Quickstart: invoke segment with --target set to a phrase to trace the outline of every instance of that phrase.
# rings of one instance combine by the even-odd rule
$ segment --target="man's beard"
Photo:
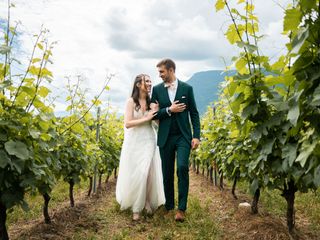
[[[164,78],[163,77],[163,81],[166,83],[170,83],[171,81],[170,77],[168,76]]]

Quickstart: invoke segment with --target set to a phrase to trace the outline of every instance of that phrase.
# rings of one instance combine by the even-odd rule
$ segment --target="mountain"
[[[196,103],[198,108],[199,114],[202,115],[206,112],[208,104],[209,106],[211,102],[218,100],[220,90],[220,86],[223,81],[226,74],[224,71],[220,70],[211,70],[209,71],[197,72],[188,80],[185,82],[187,83],[193,87],[195,99],[196,99]]]

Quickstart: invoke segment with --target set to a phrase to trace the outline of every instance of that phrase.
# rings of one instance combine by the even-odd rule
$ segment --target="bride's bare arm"
[[[129,98],[127,101],[125,113],[124,119],[125,127],[127,128],[131,128],[139,125],[152,120],[152,119],[156,113],[156,111],[149,111],[149,113],[143,117],[139,119],[135,119],[133,118],[134,106],[134,102],[132,98]]]

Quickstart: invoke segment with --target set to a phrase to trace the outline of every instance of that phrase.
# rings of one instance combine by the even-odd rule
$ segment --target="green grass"
[[[65,209],[61,205],[62,201],[65,205],[69,206],[68,191],[68,184],[63,182],[59,182],[53,191],[49,208],[59,212],[62,210],[62,215],[57,214],[55,220],[60,223],[51,234],[58,232],[67,239],[87,240],[88,239],[96,240],[139,239],[191,239],[199,240],[202,239],[218,239],[223,238],[224,232],[224,227],[219,225],[219,218],[211,213],[212,209],[212,200],[215,196],[198,195],[196,191],[191,191],[188,200],[188,208],[185,222],[181,223],[174,222],[174,211],[166,215],[163,208],[158,209],[152,218],[143,214],[141,221],[136,223],[131,220],[132,214],[131,210],[121,211],[119,205],[115,199],[115,182],[113,181],[109,186],[108,192],[103,192],[101,195],[90,198],[84,198],[78,208],[72,209],[66,209],[68,214],[64,214]],[[299,193],[296,194],[296,216],[300,219],[306,220],[311,224],[308,228],[316,232],[320,232],[320,190],[315,193],[310,192],[305,194]],[[19,207],[15,208],[9,215],[9,234],[10,232],[10,224],[29,224],[26,220],[37,219],[42,219],[42,206],[43,202],[42,197],[38,195],[34,196],[28,195],[26,198],[30,206],[30,211],[25,212]],[[262,213],[266,213],[276,217],[286,218],[286,203],[278,190],[264,190],[261,192],[260,205],[260,209]],[[238,191],[247,194],[242,196],[248,199],[251,199],[247,191],[249,185],[245,183],[239,183],[237,187]],[[87,182],[83,182],[80,186],[75,186],[75,195],[79,196],[79,192],[87,191],[88,186]],[[15,239],[28,239],[30,232],[24,232],[22,227],[22,235]],[[74,217],[74,213],[79,211],[79,218],[69,219],[69,215]],[[63,217],[63,221],[69,223],[65,225],[59,221],[59,217]],[[42,228],[35,226],[32,231],[37,231],[37,229],[44,229],[42,224]],[[233,216],[232,212],[226,212],[221,214]],[[41,230],[35,234],[47,233]],[[198,190],[202,193],[206,188]],[[207,196],[200,200],[200,197]],[[42,239],[40,235],[38,239]]]
[[[195,196],[190,196],[186,220],[183,224],[175,222],[174,217],[175,212],[173,210],[169,215],[165,216],[163,208],[161,208],[155,213],[153,217],[143,216],[141,221],[137,223],[131,222],[132,214],[131,210],[121,211],[119,205],[115,200],[114,191],[99,196],[96,200],[91,198],[92,203],[88,207],[81,216],[82,220],[80,224],[76,222],[71,224],[68,229],[61,229],[61,231],[71,239],[84,240],[90,239],[95,240],[100,240],[109,239],[113,240],[128,239],[191,239],[217,239],[220,233],[218,224],[214,222],[208,208],[209,201],[202,201]],[[29,195],[25,197],[30,206],[30,210],[26,212],[19,207],[14,208],[8,217],[9,229],[10,234],[10,224],[29,220],[42,218],[42,208],[43,200],[41,195]],[[58,209],[62,202],[68,203],[68,184],[63,182],[59,182],[52,192],[52,199],[50,202],[50,209]],[[87,190],[87,183],[83,182],[81,186],[75,187],[75,196],[80,191]],[[28,233],[19,237],[28,239]],[[83,225],[81,223],[89,223]]]
[[[213,221],[208,209],[208,207],[202,207],[198,198],[190,197],[189,200],[189,205],[187,213],[186,221],[182,223],[178,223],[174,221],[174,217],[175,211],[164,217],[163,209],[158,210],[152,218],[144,216],[144,219],[139,223],[131,225],[129,229],[125,227],[121,228],[121,222],[117,226],[111,225],[110,228],[119,228],[119,232],[112,236],[111,240],[126,239],[161,239],[165,240],[178,239],[217,239],[219,235],[219,226]],[[131,211],[120,211],[118,204],[115,201],[111,209],[106,209],[105,215],[107,219],[111,219],[111,223],[113,218],[119,216],[127,224],[131,222]]]
[[[296,200],[295,204],[297,212],[296,214],[300,214],[300,213],[305,216],[304,217],[308,218],[311,224],[312,230],[316,231],[320,231],[320,190],[319,188],[316,192],[312,192],[310,191],[307,193],[297,193],[296,196]]]
[[[319,188],[316,192],[310,191],[306,193],[297,192],[295,196],[295,203],[296,217],[301,217],[307,219],[310,223],[311,230],[316,231],[320,231],[320,190]],[[263,206],[263,209],[267,211],[269,214],[285,218],[286,216],[287,204],[285,199],[281,195],[281,190],[271,190],[265,189],[261,191],[260,198],[260,206]],[[241,182],[237,185],[237,189],[244,193],[249,194],[248,190],[249,186],[247,183]]]
[[[185,222],[181,223],[175,222],[174,218],[175,210],[165,216],[163,207],[157,210],[155,214],[151,217],[147,217],[144,213],[141,221],[137,223],[132,223],[132,212],[129,210],[121,211],[119,206],[114,197],[114,192],[111,196],[99,203],[95,211],[90,212],[87,218],[99,224],[99,230],[95,233],[88,228],[84,233],[84,229],[78,229],[83,234],[74,236],[74,239],[84,240],[85,239],[96,239],[100,240],[105,239],[117,240],[136,239],[159,239],[163,240],[180,239],[200,240],[205,239],[218,239],[221,234],[218,224],[213,219],[212,215],[210,215],[209,206],[210,201],[204,201],[194,196],[190,195],[188,202],[188,209]],[[105,201],[108,203],[103,203]]]
[[[187,227],[192,230],[195,234],[196,239],[215,239],[219,236],[220,232],[219,231],[219,227],[210,214],[210,212],[209,208],[207,204],[203,208],[200,204],[200,200],[198,198],[192,197],[189,200],[189,207],[190,211],[188,215],[190,217],[187,220],[188,225],[185,227]]]

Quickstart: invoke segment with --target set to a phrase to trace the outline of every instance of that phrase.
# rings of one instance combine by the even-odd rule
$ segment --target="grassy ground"
[[[26,199],[28,203],[30,210],[25,212],[21,207],[15,207],[8,217],[7,221],[9,224],[14,223],[18,221],[26,221],[41,217],[42,211],[43,197],[37,193],[33,194],[27,194]],[[69,188],[68,190],[69,185],[61,180],[55,187],[51,195],[50,208],[54,209],[58,209],[62,202],[67,202],[69,198],[68,194]],[[83,191],[87,186],[87,182],[83,182],[79,185],[75,185],[75,195],[77,196],[79,192]]]
[[[33,201],[30,212],[25,213],[16,208],[10,219],[10,227],[9,231],[13,239],[98,239],[193,239],[215,239],[219,236],[218,225],[212,220],[207,206],[203,206],[197,197],[190,196],[189,201],[188,219],[183,223],[176,223],[174,220],[175,211],[165,215],[162,207],[158,209],[152,217],[144,215],[141,221],[137,223],[131,220],[131,211],[120,211],[119,206],[116,202],[114,194],[115,190],[115,181],[114,178],[100,194],[89,198],[85,197],[85,189],[78,188],[77,192],[76,207],[72,208],[68,207],[68,199],[65,199],[63,206],[58,207],[54,199],[51,208],[53,217],[53,221],[51,225],[44,224],[41,218],[41,210],[42,198],[38,197],[33,197],[29,199]],[[67,196],[67,185],[62,184],[58,187],[65,190],[54,192],[62,198]],[[17,220],[19,214],[21,217]],[[18,222],[14,223],[15,219]]]
[[[186,222],[177,224],[174,220],[174,212],[165,215],[163,208],[159,208],[152,218],[144,215],[140,222],[136,223],[131,221],[131,211],[120,211],[119,206],[115,200],[115,180],[111,179],[100,194],[86,198],[87,186],[78,187],[75,192],[76,198],[76,205],[73,209],[69,207],[68,196],[68,186],[64,184],[59,184],[53,194],[54,198],[50,206],[50,214],[52,218],[52,224],[43,224],[41,209],[42,197],[29,197],[32,203],[30,212],[25,213],[18,209],[11,213],[9,219],[9,233],[12,239],[58,239],[75,239],[79,240],[92,239],[96,240],[109,239],[113,240],[120,239],[252,239],[291,239],[286,230],[285,219],[285,204],[276,192],[262,192],[261,196],[260,211],[259,215],[252,215],[248,209],[237,208],[239,203],[245,201],[250,202],[251,198],[244,190],[244,185],[239,186],[238,195],[239,199],[235,200],[228,189],[221,191],[210,183],[201,175],[190,172],[190,192]],[[297,236],[301,239],[318,239],[319,233],[319,218],[320,198],[309,193],[305,195],[297,196],[297,211],[296,215],[297,221]]]
[[[310,191],[307,193],[296,192],[295,201],[296,220],[297,228],[301,225],[308,225],[311,231],[320,232],[320,188],[316,191]],[[281,192],[278,190],[271,190],[265,189],[261,191],[260,201],[260,205],[263,206],[263,211],[280,218],[285,218],[286,211],[287,205],[285,199],[281,196]],[[238,187],[240,192],[247,194],[248,184],[244,183],[240,183]]]

